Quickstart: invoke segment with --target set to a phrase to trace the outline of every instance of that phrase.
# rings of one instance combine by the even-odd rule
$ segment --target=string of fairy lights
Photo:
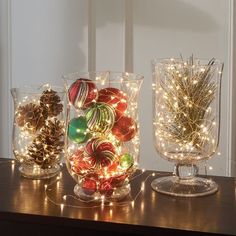
[[[135,75],[127,73],[121,75],[119,81],[110,81],[111,73],[105,73],[92,80],[79,77],[75,80],[70,81],[66,86],[68,101],[66,122],[55,118],[63,111],[60,97],[50,88],[44,91],[37,100],[26,96],[17,105],[17,109],[15,113],[15,122],[18,126],[18,130],[13,142],[13,148],[16,158],[22,163],[33,165],[34,172],[51,169],[54,164],[59,164],[60,156],[64,154],[68,171],[77,183],[74,189],[75,195],[63,193],[60,200],[55,200],[50,193],[54,191],[54,186],[59,186],[62,177],[61,173],[44,186],[46,199],[53,204],[59,206],[62,211],[64,207],[87,208],[129,205],[133,206],[140,195],[144,193],[147,180],[161,174],[153,172],[143,177],[145,170],[137,171],[140,144],[139,137],[138,106],[138,95],[142,80],[129,79]],[[154,94],[154,125],[156,147],[161,155],[172,161],[188,165],[196,162],[205,160],[217,152],[219,127],[217,104],[219,93],[218,80],[222,73],[222,69],[217,66],[212,70],[215,60],[211,60],[207,66],[198,65],[191,62],[181,62],[171,59],[167,63],[155,69],[153,86]],[[133,180],[140,177],[143,179],[137,192],[128,198]],[[205,166],[205,175],[214,168]],[[65,133],[65,142],[61,140]],[[119,197],[125,200],[116,201]],[[37,136],[32,139],[32,133]],[[217,79],[214,75],[217,70]],[[12,161],[12,167],[16,163]],[[17,146],[14,144],[17,139]],[[71,204],[71,200],[76,203]]]
[[[134,180],[141,179],[140,186],[132,195],[132,196],[121,201],[110,201],[104,198],[100,201],[97,201],[97,199],[89,200],[84,200],[78,197],[74,194],[67,193],[68,190],[61,191],[60,197],[56,199],[49,193],[56,192],[58,187],[62,180],[62,172],[60,172],[58,176],[51,179],[49,183],[39,186],[39,191],[44,191],[45,196],[45,200],[58,207],[59,207],[62,212],[66,206],[68,208],[83,209],[102,208],[106,207],[125,206],[129,206],[134,207],[135,203],[138,199],[140,197],[145,193],[146,188],[150,187],[150,184],[148,180],[151,180],[157,177],[164,176],[168,173],[153,172],[146,174],[147,173],[145,169],[137,171],[135,175],[130,179],[130,183],[132,184]],[[14,160],[7,159],[0,161],[0,168],[6,168],[6,164],[11,168],[11,172],[14,173],[15,168],[19,167],[18,163]],[[206,167],[206,163],[204,164],[205,172],[206,176],[209,169],[209,172],[213,171],[213,167],[211,166]],[[19,183],[23,177],[19,177]],[[70,200],[73,200],[73,203],[70,203]],[[29,178],[28,181],[32,181]],[[61,163],[61,168],[63,165]],[[39,180],[42,181],[44,180]],[[72,184],[71,187],[72,189]]]
[[[139,139],[138,104],[138,94],[141,82],[135,78],[131,79],[133,75],[128,73],[116,74],[107,72],[100,74],[95,74],[93,80],[81,78],[81,75],[76,75],[77,79],[70,79],[70,75],[66,81],[66,88],[69,100],[68,107],[69,114],[67,140],[65,151],[65,157],[67,162],[68,170],[77,183],[75,190],[78,196],[86,197],[92,201],[100,199],[110,198],[111,194],[114,198],[120,197],[120,195],[129,193],[129,176],[137,169],[140,143]],[[92,77],[91,74],[88,78]]]
[[[53,168],[60,161],[63,150],[64,143],[63,143],[62,139],[65,132],[63,117],[63,93],[60,91],[54,91],[52,85],[46,84],[39,87],[35,87],[13,88],[11,91],[13,96],[15,109],[13,129],[12,142],[13,150],[16,160],[23,164],[26,164],[27,167],[32,169],[31,174],[37,176],[41,175],[43,171],[47,174],[47,168]]]
[[[59,206],[62,211],[64,207],[83,208],[99,208],[117,206],[124,206],[129,205],[134,206],[134,204],[138,197],[144,192],[145,188],[145,184],[147,181],[151,176],[155,176],[155,172],[145,177],[141,184],[141,186],[138,190],[134,195],[133,197],[129,197],[122,201],[113,201],[103,197],[100,199],[95,198],[91,200],[84,200],[76,196],[76,195],[67,194],[63,194],[61,202],[56,202],[48,193],[51,189],[52,191],[52,186],[58,181],[60,181],[61,177],[59,176],[52,182],[48,185],[45,185],[45,194],[47,199],[53,204]],[[145,171],[146,170],[141,170],[140,173],[136,174],[130,181],[132,182],[134,180],[139,177],[142,177]],[[76,201],[76,203],[74,204],[69,204],[67,201],[71,199]]]
[[[181,163],[190,164],[196,161],[208,158],[217,152],[219,129],[219,111],[220,81],[222,74],[222,65],[215,61],[215,59],[210,60],[208,64],[204,65],[195,63],[193,59],[188,62],[181,60],[170,59],[165,62],[156,65],[153,76],[154,80],[152,86],[154,93],[154,119],[153,124],[155,132],[155,140],[158,151],[167,159]]]

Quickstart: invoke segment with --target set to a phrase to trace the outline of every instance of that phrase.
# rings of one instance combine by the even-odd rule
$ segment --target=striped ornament
[[[84,150],[82,149],[77,149],[69,158],[70,163],[71,167],[71,170],[75,173],[79,175],[84,175],[88,173],[93,171],[95,167],[95,163],[96,164],[93,158],[89,157],[89,158],[84,156]]]
[[[103,133],[109,132],[113,128],[115,120],[115,111],[113,107],[107,104],[101,103],[96,103],[86,111],[86,115],[85,116],[87,121],[87,125],[90,130],[94,132],[98,132]]]
[[[68,91],[69,101],[72,103],[75,108],[80,109],[85,109],[91,105],[97,99],[98,93],[97,89],[95,85],[91,80],[87,79],[77,79],[70,87]]]
[[[104,88],[99,91],[98,93],[98,97],[97,101],[100,103],[105,103],[110,105],[114,107],[116,111],[122,112],[123,113],[127,108],[127,94],[122,91],[116,88],[110,87],[106,88]]]
[[[85,147],[84,155],[85,157],[94,159],[95,162],[97,167],[102,167],[109,166],[115,158],[115,148],[112,143],[105,139],[99,138],[91,138],[87,143]]]

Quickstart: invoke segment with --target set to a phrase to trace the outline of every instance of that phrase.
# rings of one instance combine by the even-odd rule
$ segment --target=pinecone
[[[50,117],[54,117],[58,115],[62,112],[63,108],[63,105],[60,103],[61,101],[60,97],[58,96],[56,91],[50,89],[43,91],[43,92],[40,98],[40,105],[45,107],[48,113],[49,118]]]
[[[31,133],[34,133],[41,128],[42,128],[45,123],[45,121],[47,118],[47,113],[45,109],[39,105],[32,103],[30,103],[23,106],[19,106],[16,112],[15,118],[16,116],[16,122],[18,125],[18,126],[22,127],[26,130]]]
[[[46,169],[44,168],[49,168],[55,164],[60,160],[60,153],[62,152],[64,144],[63,138],[64,130],[63,132],[64,127],[63,123],[57,119],[55,118],[52,120],[48,120],[38,136],[34,139],[32,143],[28,148],[28,153],[34,161],[37,164],[41,166],[41,168]]]

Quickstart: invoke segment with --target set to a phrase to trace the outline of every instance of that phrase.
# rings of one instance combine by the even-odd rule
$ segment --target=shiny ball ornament
[[[113,188],[111,183],[111,179],[107,179],[109,180],[102,181],[100,184],[99,189],[100,194],[105,195],[103,196],[109,197],[111,196],[113,192]]]
[[[86,141],[87,141],[90,136],[90,134],[88,131],[87,121],[85,117],[81,116],[79,117],[71,119],[68,126],[68,135],[69,139],[73,141],[74,142],[78,143],[82,143]]]
[[[116,88],[109,87],[107,88],[101,89],[98,93],[98,99],[97,101],[101,103],[105,103],[110,105],[114,107],[117,110],[123,113],[127,108],[127,95],[122,91]]]
[[[85,157],[90,158],[91,158],[95,161],[96,165],[96,167],[101,168],[109,166],[115,158],[115,148],[112,143],[104,139],[100,138],[92,138],[92,139],[88,141],[85,147]]]
[[[83,178],[82,183],[82,189],[85,194],[89,195],[93,195],[97,190],[97,177],[92,175],[88,175],[90,174],[86,175],[87,176]]]
[[[98,94],[98,92],[95,84],[90,80],[81,78],[82,79],[77,79],[70,87],[68,91],[68,94],[69,100],[74,107],[78,109],[85,109],[91,105],[92,103],[96,101]]]
[[[137,126],[135,121],[130,117],[125,116],[121,116],[115,123],[112,129],[112,134],[119,140],[123,142],[130,141],[136,135],[137,131]]]
[[[82,149],[78,149],[78,150],[74,152],[70,157],[69,155],[69,161],[71,166],[71,170],[77,174],[81,173],[79,172],[81,171],[77,169],[77,165],[78,161],[83,159],[84,155],[83,157],[83,153],[84,153]]]
[[[123,115],[123,113],[117,110],[116,109],[115,116],[115,122],[119,121],[119,120]]]
[[[118,171],[117,168],[118,170],[118,164],[119,166],[118,162],[115,162],[115,161],[111,163],[112,164],[108,166],[106,172],[110,175],[112,175]]]
[[[120,158],[120,165],[122,169],[126,169],[130,168],[134,163],[134,160],[132,155],[128,153],[123,154]]]
[[[121,187],[127,179],[128,175],[126,174],[122,174],[114,177],[112,177],[111,184],[113,188],[116,187]]]
[[[121,170],[117,168],[120,168],[119,163],[115,161],[114,159],[111,163],[103,168],[98,168],[94,170],[94,173],[98,174],[100,177],[101,178],[107,178],[111,176],[117,175],[117,172]]]
[[[115,122],[115,110],[109,105],[101,103],[96,103],[86,111],[86,118],[88,127],[91,131],[95,132],[99,132],[104,133],[109,132],[112,128]]]
[[[94,170],[95,164],[94,160],[92,158],[88,158],[84,157],[84,153],[83,149],[79,149],[72,155],[71,155],[69,159],[71,166],[72,171],[77,174],[80,175],[84,175]]]

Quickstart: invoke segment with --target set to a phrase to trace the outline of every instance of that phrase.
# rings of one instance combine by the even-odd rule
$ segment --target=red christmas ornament
[[[103,167],[107,166],[111,164],[115,157],[115,148],[112,143],[104,139],[100,138],[93,138],[89,141],[88,141],[85,147],[85,157],[92,158],[98,167]]]
[[[82,149],[78,149],[69,159],[71,164],[71,167],[72,171],[79,175],[83,175],[86,174],[94,169],[95,165],[95,163],[93,159],[88,157],[84,157],[84,151]]]
[[[113,192],[113,188],[111,184],[111,179],[107,179],[109,180],[105,180],[101,182],[99,189],[100,194],[102,194],[106,196],[106,197],[110,197],[111,196]]]
[[[115,122],[118,122],[119,120],[123,115],[123,113],[117,110],[115,112]]]
[[[107,167],[107,173],[111,174],[117,172],[117,168],[119,164],[116,162],[113,163]]]
[[[137,131],[137,126],[135,121],[130,117],[125,116],[121,116],[115,123],[112,129],[112,134],[118,139],[121,141],[125,142],[131,140],[135,135]]]
[[[75,108],[81,109],[85,109],[88,107],[97,99],[98,93],[97,89],[94,83],[90,80],[81,78],[82,79],[77,79],[70,87],[68,91],[69,101],[73,104]]]
[[[100,178],[104,177],[105,178],[109,178],[111,176],[117,175],[116,174],[118,170],[119,163],[117,162],[112,162],[111,164],[103,168],[94,169],[96,170],[94,172],[100,176]]]
[[[124,183],[126,179],[128,176],[127,174],[121,174],[123,175],[116,176],[112,178],[111,183],[111,184],[113,188],[116,187],[121,187]]]
[[[127,108],[127,95],[122,91],[116,88],[109,87],[107,88],[101,89],[98,93],[98,102],[102,103],[106,103],[113,106],[115,109],[123,113]]]
[[[89,195],[93,195],[97,190],[97,177],[96,175],[92,175],[88,174],[82,181],[82,189],[85,194]]]

